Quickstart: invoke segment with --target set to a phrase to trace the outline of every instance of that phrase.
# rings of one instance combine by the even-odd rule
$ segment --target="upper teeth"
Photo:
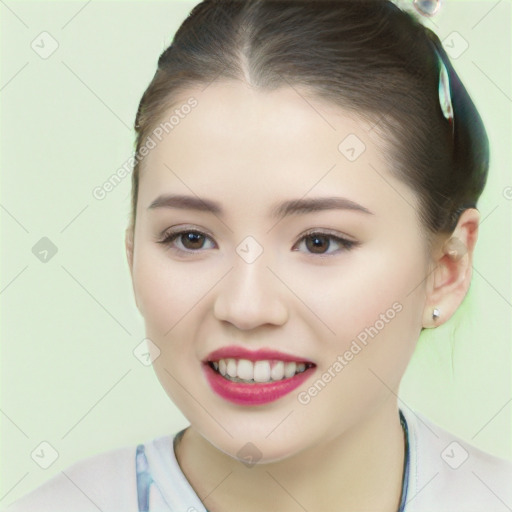
[[[220,360],[212,363],[214,369],[218,370],[221,375],[235,379],[240,379],[244,381],[265,382],[282,380],[284,378],[289,378],[300,372],[304,372],[306,368],[306,363],[287,362],[276,360],[260,360],[255,362],[245,359],[238,359],[229,358]]]

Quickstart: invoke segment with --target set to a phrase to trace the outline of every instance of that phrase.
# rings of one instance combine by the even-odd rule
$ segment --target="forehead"
[[[143,162],[139,193],[149,201],[157,193],[166,192],[193,193],[202,197],[215,197],[222,201],[222,195],[239,198],[241,205],[253,205],[268,201],[274,202],[276,197],[301,197],[310,192],[316,195],[331,195],[336,192],[357,201],[373,203],[378,197],[382,200],[399,201],[399,194],[409,198],[409,209],[417,199],[408,187],[393,177],[380,140],[368,121],[296,88],[287,86],[271,91],[257,90],[242,82],[216,82],[203,89],[186,91],[161,120],[166,122],[175,113],[172,129],[167,128]],[[180,108],[187,104],[195,104],[194,108]]]

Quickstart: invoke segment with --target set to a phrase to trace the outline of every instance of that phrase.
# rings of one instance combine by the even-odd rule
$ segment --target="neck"
[[[207,441],[192,427],[188,427],[176,449],[176,457],[183,472],[209,512],[224,512],[228,510],[242,509],[246,512],[266,510],[278,510],[282,512],[351,511],[397,512],[401,498],[404,457],[404,435],[395,403],[387,403],[373,414],[339,436],[319,443],[297,454],[277,462],[256,465],[248,467],[217,449]]]

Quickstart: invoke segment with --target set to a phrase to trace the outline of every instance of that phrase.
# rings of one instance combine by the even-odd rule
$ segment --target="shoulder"
[[[408,425],[410,449],[410,465],[406,512],[475,512],[503,512],[512,510],[512,461],[494,456],[479,449],[442,428],[418,412],[410,410],[403,410]]]
[[[121,510],[128,512],[137,510],[135,462],[136,446],[116,449],[86,458],[70,466],[53,477],[42,485],[4,509],[7,512],[78,512],[117,511]]]

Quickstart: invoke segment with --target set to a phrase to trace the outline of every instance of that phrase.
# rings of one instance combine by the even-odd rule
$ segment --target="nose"
[[[249,330],[266,324],[283,325],[288,320],[288,310],[285,303],[284,297],[286,290],[277,278],[267,267],[264,259],[260,257],[256,262],[247,263],[241,259],[237,261],[218,289],[214,304],[214,315],[219,320],[227,321],[242,330]]]

